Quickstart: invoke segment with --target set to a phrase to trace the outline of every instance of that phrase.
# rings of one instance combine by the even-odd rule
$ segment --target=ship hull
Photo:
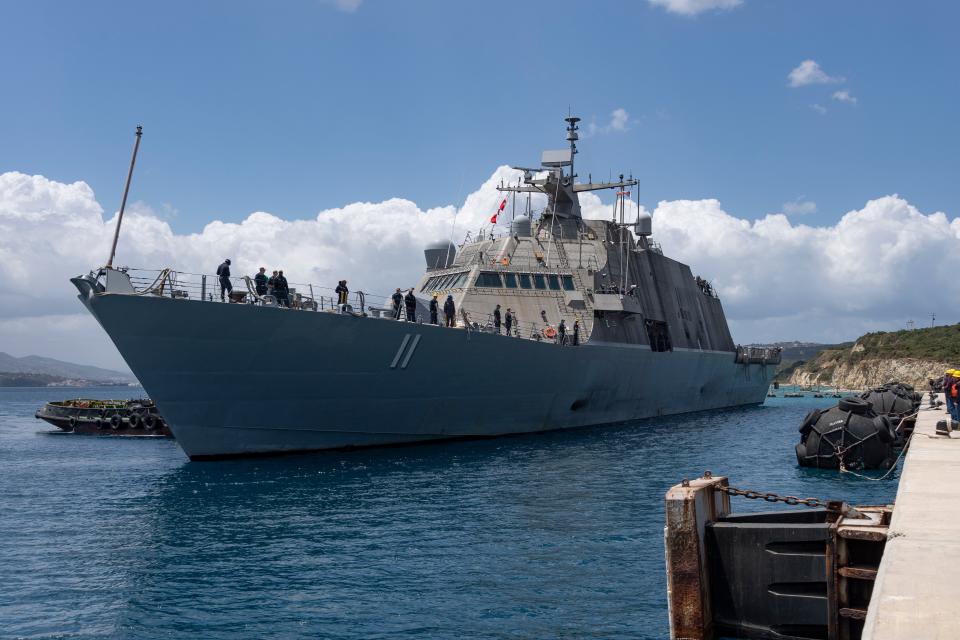
[[[192,459],[401,444],[442,439],[485,437],[601,425],[655,416],[762,403],[773,376],[773,365],[735,363],[733,353],[700,351],[653,352],[644,346],[590,344],[572,347],[484,333],[348,315],[142,296],[103,293],[79,296],[106,331],[165,418],[182,449]]]

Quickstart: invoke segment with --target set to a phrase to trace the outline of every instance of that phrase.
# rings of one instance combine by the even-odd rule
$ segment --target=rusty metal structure
[[[851,507],[843,502],[785,496],[730,487],[727,478],[705,472],[703,477],[673,486],[666,494],[665,548],[671,639],[708,640],[724,636],[752,639],[808,640],[859,640],[886,539],[892,511],[890,506]],[[731,511],[731,495],[813,508],[736,514]]]

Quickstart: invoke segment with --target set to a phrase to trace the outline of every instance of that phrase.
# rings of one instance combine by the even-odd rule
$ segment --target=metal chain
[[[740,489],[728,486],[719,486],[715,488],[731,496],[742,496],[749,499],[762,499],[768,502],[783,502],[789,505],[802,505],[810,507],[823,507],[827,506],[827,502],[816,498],[801,498],[794,496],[782,496],[774,493]]]

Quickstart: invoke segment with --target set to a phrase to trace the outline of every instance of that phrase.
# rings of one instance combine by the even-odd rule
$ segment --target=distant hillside
[[[39,356],[27,356],[18,358],[0,351],[0,372],[8,374],[40,374],[63,379],[79,379],[92,381],[115,382],[135,382],[136,378],[132,374],[98,367],[77,364]]]
[[[776,369],[776,379],[780,381],[787,381],[796,368],[813,359],[825,349],[834,349],[853,344],[837,345],[792,341],[750,346],[777,347],[781,348],[781,362]]]
[[[789,383],[805,385],[822,384],[852,389],[866,389],[894,379],[925,389],[927,379],[941,375],[946,368],[960,367],[960,324],[947,326],[891,332],[877,332],[866,334],[853,343],[824,349],[812,360],[796,364],[789,373]]]

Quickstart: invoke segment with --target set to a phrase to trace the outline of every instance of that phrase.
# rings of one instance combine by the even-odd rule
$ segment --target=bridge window
[[[485,287],[500,288],[503,286],[500,275],[499,273],[491,272],[482,272],[477,276],[476,287]]]
[[[557,275],[552,275],[548,275],[549,289],[554,290],[560,290],[560,284],[559,279]]]
[[[517,281],[516,274],[512,273],[504,273],[503,277],[506,288],[517,288]]]
[[[530,276],[529,274],[519,274],[519,278],[520,288],[524,289],[528,289],[532,288]]]
[[[546,285],[544,276],[540,274],[534,274],[533,276],[534,284],[536,289],[545,289]]]
[[[561,277],[563,289],[567,291],[575,291],[575,286],[571,275],[563,275]]]
[[[458,276],[456,280],[450,288],[461,288],[465,283],[467,279],[468,272],[463,272],[458,274]]]

